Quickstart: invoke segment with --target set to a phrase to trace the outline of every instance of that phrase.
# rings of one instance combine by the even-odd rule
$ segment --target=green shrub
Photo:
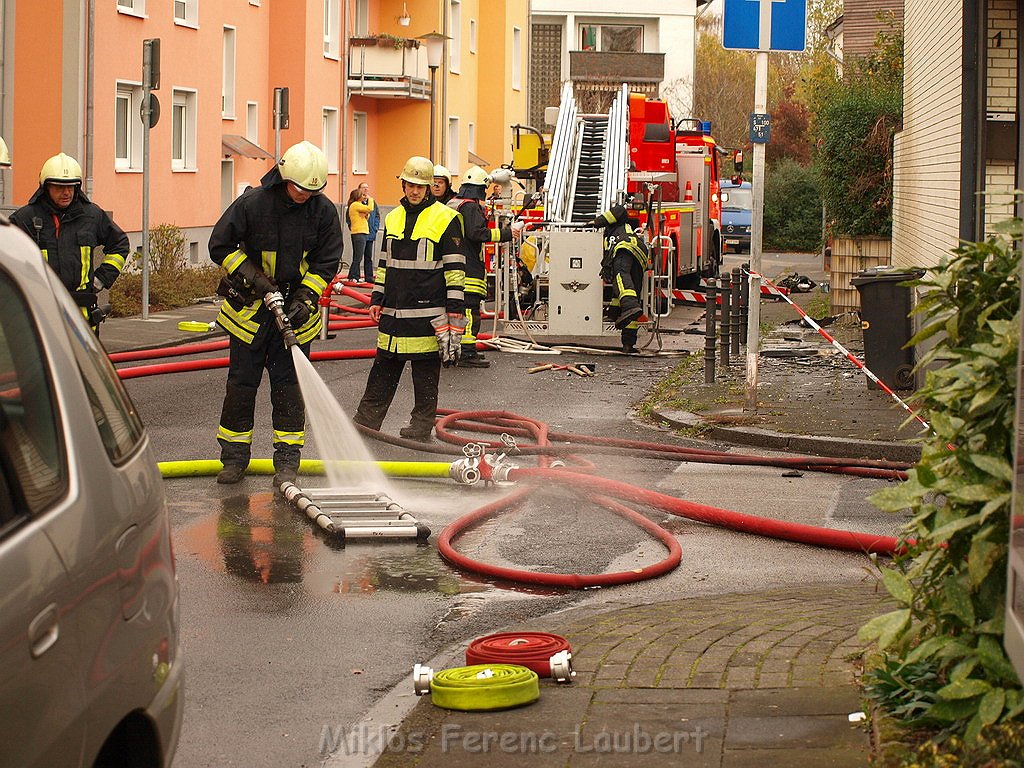
[[[908,768],[1019,768],[1024,765],[1024,723],[1017,722],[988,726],[982,729],[975,740],[968,741],[956,736],[944,741],[931,740],[919,746]]]
[[[223,270],[215,265],[193,268],[186,265],[186,241],[180,229],[176,225],[161,224],[150,231],[149,307],[151,311],[161,311],[190,305],[198,298],[214,295],[217,285],[223,274]],[[111,315],[117,317],[137,315],[142,312],[142,289],[141,254],[135,253],[130,256],[125,269],[110,289]]]
[[[921,461],[909,471],[906,482],[874,494],[870,500],[880,509],[897,512],[909,509],[913,516],[904,532],[908,551],[880,573],[885,586],[900,607],[869,622],[861,631],[862,640],[873,641],[901,665],[931,664],[942,683],[921,716],[970,741],[987,725],[1012,721],[1024,714],[1024,693],[1002,646],[1016,417],[1015,405],[1018,371],[1021,219],[1012,219],[994,227],[1001,235],[982,243],[964,244],[918,282],[921,298],[915,312],[923,317],[923,326],[910,344],[937,337],[936,345],[921,359],[922,367],[938,359],[943,363],[928,371],[924,387],[916,393],[918,401],[929,415],[933,434],[924,442]],[[906,680],[909,695],[917,692],[917,682]]]
[[[765,181],[764,204],[764,248],[768,250],[812,252],[817,251],[821,241],[821,198],[817,178],[812,169],[801,166],[791,159],[785,158],[771,165],[767,170]]]

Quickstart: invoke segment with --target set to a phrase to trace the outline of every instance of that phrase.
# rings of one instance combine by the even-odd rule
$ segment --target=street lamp
[[[436,86],[436,72],[442,61],[446,36],[435,31],[421,36],[417,39],[423,40],[427,50],[427,61],[430,72],[430,83],[431,87],[430,96],[430,154],[432,162],[436,162],[435,132],[436,122],[435,114],[436,100],[435,96]]]

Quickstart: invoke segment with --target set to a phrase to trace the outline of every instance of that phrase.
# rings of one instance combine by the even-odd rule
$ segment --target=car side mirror
[[[729,200],[729,194],[730,193],[722,191],[724,192],[720,192],[720,197],[721,201],[723,204],[728,202]]]
[[[738,150],[734,152],[733,159],[735,171],[737,175],[741,174],[743,170],[743,150]]]

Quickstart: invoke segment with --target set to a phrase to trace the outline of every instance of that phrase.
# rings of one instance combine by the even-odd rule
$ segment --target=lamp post
[[[427,49],[427,61],[430,72],[430,84],[431,88],[430,95],[430,157],[432,162],[436,162],[436,152],[435,139],[436,119],[435,115],[436,103],[435,93],[436,89],[436,72],[442,61],[446,36],[437,32],[431,32],[417,38],[424,41]]]

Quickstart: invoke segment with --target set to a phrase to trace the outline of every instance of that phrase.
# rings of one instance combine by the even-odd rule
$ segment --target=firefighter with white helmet
[[[90,201],[82,191],[82,168],[75,159],[62,152],[47,159],[40,170],[38,187],[27,204],[13,213],[10,219],[36,242],[46,260],[75,299],[96,333],[104,315],[99,311],[96,293],[112,285],[124,267],[130,246],[127,235],[102,208]],[[103,261],[93,268],[94,250],[102,247]]]
[[[434,198],[443,204],[447,204],[455,195],[452,179],[452,172],[445,166],[438,164],[433,167],[433,179],[431,185],[431,191]]]
[[[481,323],[481,303],[486,299],[487,289],[485,269],[481,254],[482,246],[486,243],[496,243],[507,242],[513,239],[513,232],[510,226],[497,227],[489,223],[484,204],[487,186],[491,181],[490,175],[481,167],[474,165],[467,169],[458,195],[447,204],[459,213],[462,219],[464,232],[463,249],[466,260],[466,276],[465,285],[467,326],[462,341],[462,347],[458,367],[487,368],[491,364],[476,350],[477,338]]]
[[[440,369],[456,363],[464,324],[464,257],[461,250],[462,230],[458,213],[434,199],[431,190],[435,170],[431,160],[415,155],[407,161],[399,177],[404,195],[397,206],[385,216],[381,258],[376,271],[368,316],[378,324],[377,350],[354,420],[357,424],[378,431],[395,396],[406,361],[410,361],[415,400],[409,425],[398,432],[403,438],[430,443],[436,415]]]
[[[228,207],[214,227],[209,242],[210,259],[228,272],[217,292],[226,297],[216,321],[230,336],[227,383],[217,436],[223,468],[216,479],[219,484],[235,484],[243,478],[251,456],[256,398],[265,368],[270,379],[274,454],[274,487],[295,480],[304,439],[305,411],[292,356],[284,341],[290,338],[281,331],[266,296],[278,293],[299,349],[308,357],[311,342],[322,329],[318,301],[339,267],[343,247],[340,221],[335,204],[321,193],[327,182],[328,165],[326,155],[309,141],[303,141],[287,149],[276,166],[263,176],[259,187],[249,188]]]

